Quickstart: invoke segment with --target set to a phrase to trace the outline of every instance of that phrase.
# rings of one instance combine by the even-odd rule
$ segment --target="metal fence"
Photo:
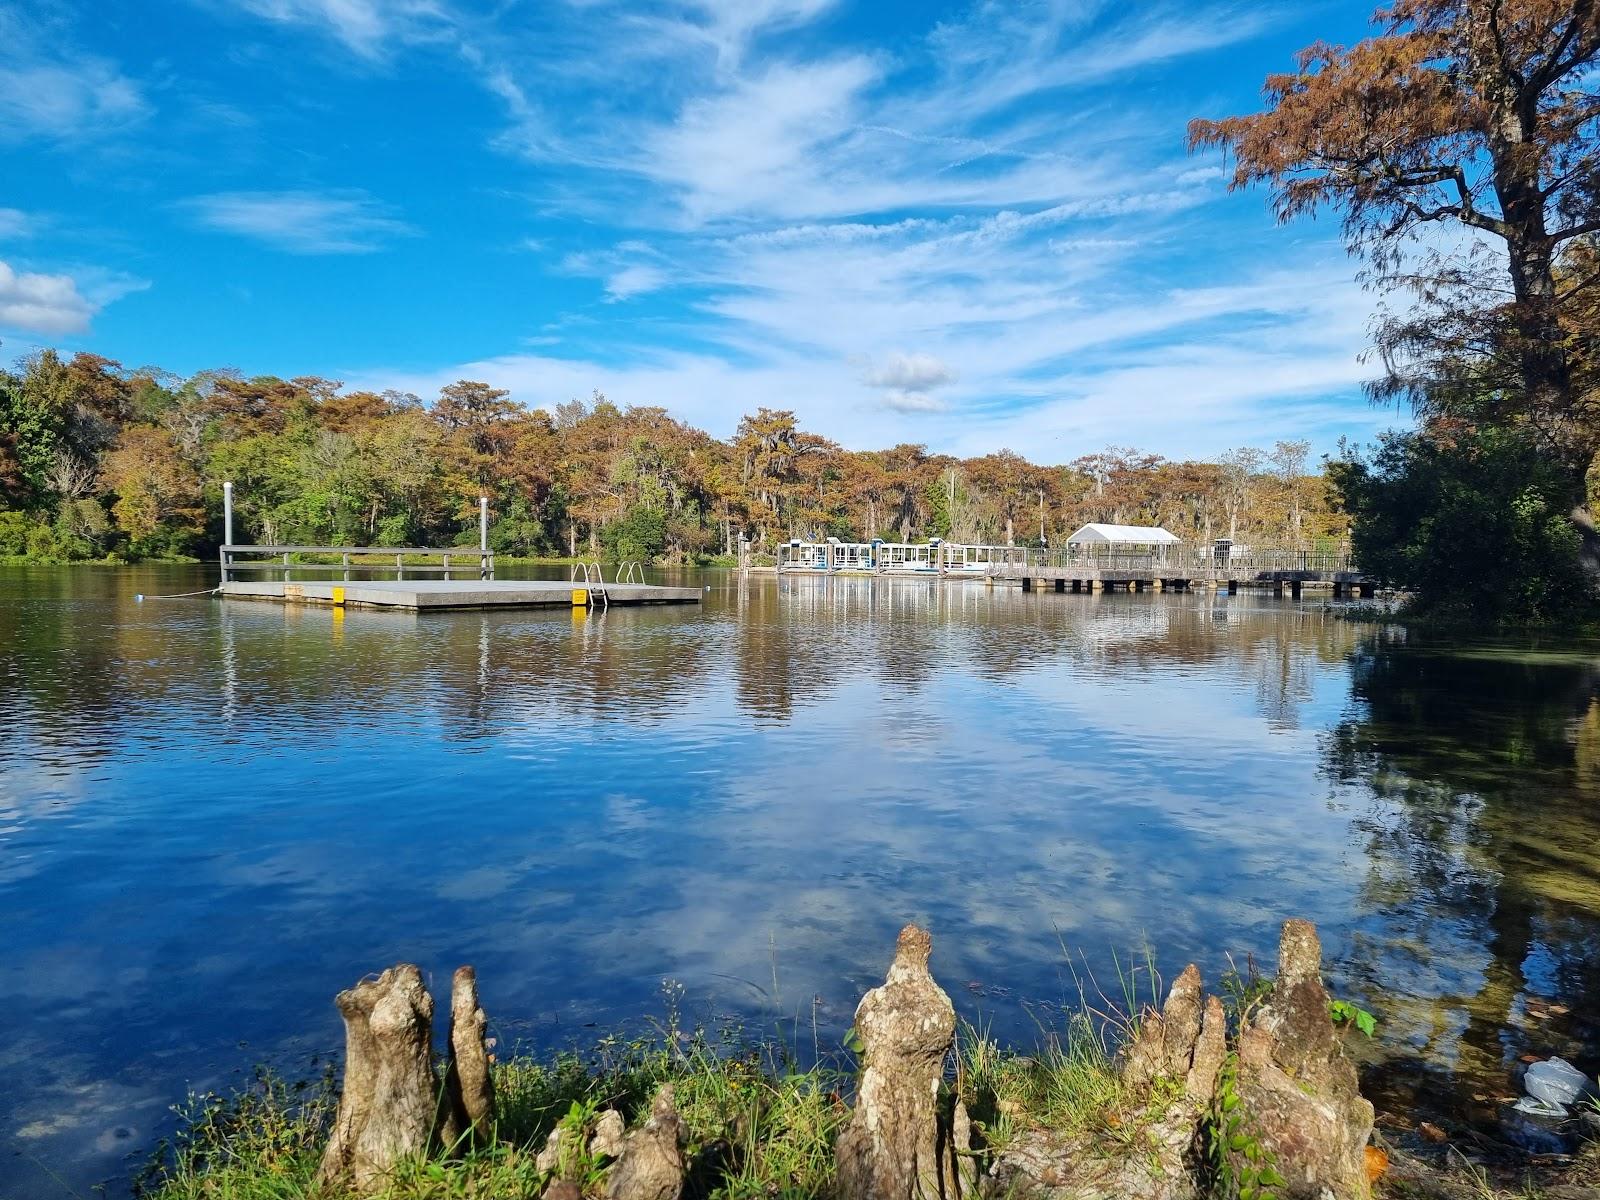
[[[230,582],[240,575],[276,575],[286,582],[298,571],[303,579],[315,573],[338,573],[344,581],[390,576],[396,579],[437,577],[488,580],[494,579],[494,553],[479,547],[427,548],[395,547],[337,547],[286,545],[224,545],[220,551],[222,583]]]

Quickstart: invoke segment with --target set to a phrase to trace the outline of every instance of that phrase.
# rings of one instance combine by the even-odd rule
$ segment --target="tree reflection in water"
[[[1571,645],[1484,643],[1465,645],[1392,628],[1366,642],[1352,656],[1351,711],[1328,736],[1327,767],[1338,781],[1368,789],[1372,808],[1357,820],[1367,866],[1348,967],[1353,982],[1382,1014],[1389,1049],[1404,1048],[1373,1075],[1392,1107],[1437,1105],[1488,1121],[1516,1091],[1513,1068],[1522,1054],[1562,1054],[1592,1071],[1598,1035],[1592,1015],[1600,995],[1600,812],[1600,660]]]

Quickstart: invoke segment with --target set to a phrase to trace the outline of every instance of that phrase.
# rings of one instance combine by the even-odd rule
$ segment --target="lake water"
[[[899,925],[915,919],[935,932],[934,970],[964,1014],[1030,1043],[1090,973],[1112,991],[1113,959],[1148,942],[1167,978],[1193,957],[1213,982],[1233,954],[1271,960],[1279,921],[1297,914],[1319,922],[1333,988],[1379,1014],[1367,1080],[1384,1105],[1490,1120],[1519,1053],[1565,1052],[1593,1068],[1600,983],[1600,646],[1559,641],[1438,644],[1269,597],[1028,595],[973,583],[690,575],[708,589],[700,608],[408,615],[132,597],[208,586],[207,568],[0,569],[0,1196],[118,1195],[188,1089],[228,1089],[263,1061],[297,1073],[343,1044],[332,995],[370,970],[414,960],[445,990],[453,967],[471,961],[501,1045],[574,1045],[663,1009],[663,980],[681,983],[690,1018],[777,1021],[802,1045],[836,1046],[862,990],[881,979]]]

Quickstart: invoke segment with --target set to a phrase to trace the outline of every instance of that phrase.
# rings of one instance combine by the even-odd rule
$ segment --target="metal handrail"
[[[569,573],[569,582],[575,583],[581,582],[592,597],[598,596],[603,608],[608,611],[609,607],[609,598],[600,563],[596,561],[581,561],[573,564]],[[581,569],[583,579],[578,578]]]
[[[493,580],[495,552],[483,548],[455,546],[450,548],[240,544],[228,543],[219,548],[222,583],[229,583],[236,574],[248,572],[281,572],[283,581],[288,582],[293,570],[322,571],[341,571],[345,581],[350,581],[353,572],[365,577],[392,572],[403,581],[408,571],[413,575],[439,575],[449,581],[453,572],[470,571],[470,567],[452,565],[451,559],[478,559],[478,579]],[[293,561],[299,555],[340,556],[337,563]],[[405,561],[419,556],[441,558],[441,565]],[[274,561],[260,561],[270,555]],[[359,561],[380,558],[384,561]]]

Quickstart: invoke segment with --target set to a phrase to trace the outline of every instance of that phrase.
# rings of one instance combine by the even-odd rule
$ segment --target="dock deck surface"
[[[311,604],[334,604],[334,588],[342,588],[346,605],[415,610],[470,608],[572,606],[574,590],[587,590],[583,584],[549,580],[415,580],[369,580],[345,582],[334,580],[310,580],[302,581],[229,581],[220,585],[223,597]],[[699,588],[607,583],[603,588],[611,605],[698,603],[702,599]]]

